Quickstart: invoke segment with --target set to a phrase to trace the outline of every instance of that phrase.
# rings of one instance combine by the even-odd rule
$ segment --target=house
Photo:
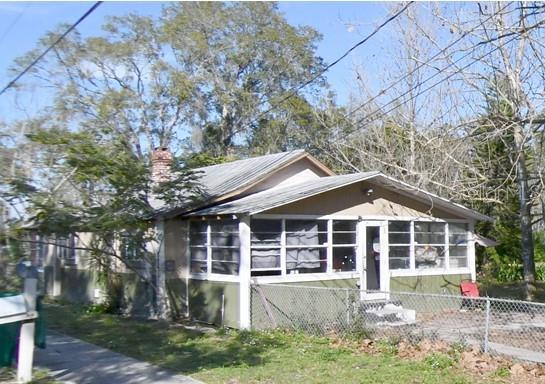
[[[328,287],[351,287],[366,290],[361,299],[375,299],[386,291],[414,291],[444,293],[458,293],[460,280],[476,279],[474,223],[489,217],[378,172],[337,175],[316,159],[301,149],[205,167],[197,170],[203,197],[199,204],[173,209],[159,208],[155,220],[157,230],[163,240],[158,253],[157,282],[162,296],[155,299],[164,303],[167,293],[177,308],[190,318],[206,322],[241,328],[251,327],[252,284],[300,284]],[[164,170],[171,158],[167,149],[161,148],[155,154],[154,174],[165,177]],[[133,296],[137,299],[147,291],[134,287]],[[83,271],[77,268],[76,278],[82,278]],[[93,291],[87,284],[85,289],[89,296]],[[77,266],[79,261],[67,257]]]

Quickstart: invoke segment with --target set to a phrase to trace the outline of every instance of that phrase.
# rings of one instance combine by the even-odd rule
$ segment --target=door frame
[[[361,300],[368,300],[387,299],[388,295],[384,292],[389,292],[390,282],[390,275],[388,259],[388,220],[363,220],[358,223],[359,238],[358,243],[360,251],[358,256],[360,268],[358,268],[360,277],[360,284]],[[367,285],[367,227],[379,227],[380,251],[380,274],[379,279],[381,292],[373,293],[366,293]]]

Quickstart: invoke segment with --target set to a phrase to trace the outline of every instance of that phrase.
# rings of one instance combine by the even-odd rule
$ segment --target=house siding
[[[420,217],[450,219],[464,219],[427,204],[406,197],[375,185],[367,181],[364,181],[330,191],[263,212],[261,214],[273,214],[292,215],[296,214],[309,215],[328,215],[351,216],[385,216],[393,218],[400,217]],[[372,193],[368,196],[361,191],[365,189],[373,189]]]
[[[200,321],[220,326],[224,326],[236,328],[239,326],[239,284],[236,282],[225,282],[189,279],[189,314],[190,318]],[[222,323],[222,298],[224,306],[224,317]]]
[[[288,167],[279,170],[268,177],[263,181],[246,191],[245,194],[249,194],[265,190],[289,185],[306,181],[316,180],[324,176],[328,176],[328,174],[321,170],[309,160],[305,158],[299,160]]]
[[[277,326],[290,328],[300,323],[305,324],[309,321],[320,321],[320,319],[338,319],[340,315],[344,319],[352,302],[358,299],[358,292],[354,290],[347,290],[346,288],[357,289],[357,279],[343,279],[341,280],[315,281],[304,282],[278,283],[281,287],[274,288],[274,284],[260,287],[255,285],[251,291],[251,319],[252,329],[266,329],[272,327],[272,322],[268,315],[259,290],[261,289],[267,300],[267,304]],[[300,286],[324,288],[342,288],[340,289],[327,289],[321,290],[301,288],[297,290],[296,286]],[[286,286],[294,286],[293,290]],[[310,319],[308,314],[312,314]]]
[[[444,275],[422,276],[392,277],[390,279],[390,291],[395,292],[413,292],[424,293],[447,294],[453,294],[458,295],[460,291],[459,285],[462,280],[471,279],[471,274],[461,274],[459,275]]]

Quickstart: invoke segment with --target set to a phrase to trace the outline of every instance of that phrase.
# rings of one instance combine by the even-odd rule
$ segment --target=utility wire
[[[415,95],[411,96],[409,99],[402,102],[404,104],[410,101],[457,74],[501,48],[502,45],[500,45],[471,61],[471,62],[428,87],[420,91]],[[508,44],[518,38],[518,34],[527,32],[544,24],[545,20],[543,20],[529,27],[528,27],[517,33],[511,32],[480,42],[474,46],[477,47],[509,36],[516,35],[504,44]],[[473,52],[470,51],[447,66],[421,82],[418,86],[421,86],[434,78],[445,70],[459,62],[471,54]],[[393,99],[382,107],[382,109],[394,103],[411,92],[415,90],[415,86],[404,93]],[[381,111],[377,110],[357,120],[355,124],[357,125]],[[382,113],[384,115],[389,113],[400,106],[396,104],[394,107]]]
[[[447,50],[451,48],[464,38],[474,31],[480,27],[480,24],[465,32],[458,38],[447,46],[440,50],[433,56],[420,64],[408,73],[403,76],[395,81],[387,87],[381,90],[373,97],[357,107],[351,111],[347,116],[351,115],[363,108],[364,106],[368,105],[385,93],[423,67],[429,65],[431,61],[435,59],[446,52]],[[503,11],[513,3],[511,2],[504,7],[491,15],[485,20],[482,22],[486,22],[490,20],[495,16]]]
[[[35,59],[21,72],[12,80],[0,91],[0,96],[4,93],[10,88],[39,61],[61,41],[74,29],[94,11],[101,5],[103,1],[97,1],[94,5],[73,24],[58,38],[45,50]]]
[[[309,85],[319,78],[346,57],[353,51],[360,46],[365,43],[380,31],[380,30],[400,16],[414,1],[410,1],[396,13],[388,18],[363,39],[354,45],[342,55],[311,78],[302,84],[294,88],[285,96],[279,101],[270,106],[269,108],[261,113],[254,119],[250,123],[250,125],[259,120],[261,117],[275,109],[282,104],[297,94],[297,92]]]
[[[29,4],[28,2],[27,2],[15,18],[4,31],[0,37],[0,44],[3,42],[5,38],[11,30],[17,23],[24,13]]]

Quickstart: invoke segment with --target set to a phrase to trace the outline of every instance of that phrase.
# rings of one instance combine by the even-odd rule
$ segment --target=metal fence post
[[[350,313],[350,293],[348,289],[346,289],[346,301],[347,319],[347,325],[350,325],[351,318]]]
[[[485,324],[484,345],[484,352],[488,354],[489,348],[489,333],[490,313],[490,301],[487,297],[486,304],[486,317]]]

